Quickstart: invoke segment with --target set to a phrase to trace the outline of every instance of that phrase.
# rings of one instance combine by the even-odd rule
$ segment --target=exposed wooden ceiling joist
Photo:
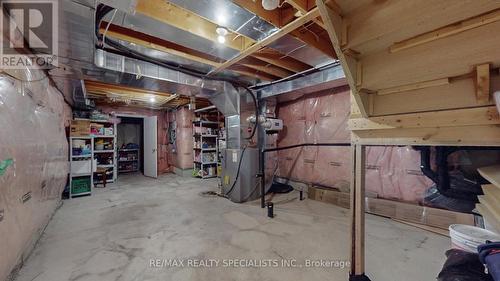
[[[235,64],[228,68],[230,70],[246,75],[256,77],[263,80],[268,81],[272,81],[280,79],[282,77],[272,75],[247,66],[239,64]]]
[[[108,29],[106,35],[113,38],[133,43],[145,47],[171,54],[194,61],[213,66],[219,66],[223,60],[216,57],[169,41],[130,29],[113,24],[111,24]],[[100,28],[100,33],[103,34],[108,23],[103,21]]]
[[[217,36],[216,29],[218,25],[190,11],[177,6],[169,2],[158,0],[139,0],[136,7],[136,12],[165,23],[193,34],[211,41],[217,42]],[[226,37],[226,41],[225,45],[239,51],[244,50],[253,44],[255,41],[245,36],[229,31],[229,33]]]
[[[319,11],[317,7],[311,10],[304,15],[296,19],[283,27],[278,31],[272,34],[260,41],[252,45],[244,50],[238,55],[230,60],[226,61],[220,66],[212,71],[211,70],[211,74],[217,73],[237,63],[243,59],[253,54],[259,50],[269,45],[275,41],[296,29],[315,18],[319,16]]]
[[[263,9],[259,1],[256,2],[244,0],[232,0],[237,4],[279,28],[280,28],[289,23],[288,17],[294,19],[288,15],[283,17],[283,9],[277,9],[270,11]],[[305,43],[317,49],[326,55],[336,59],[337,58],[332,45],[329,40],[318,36],[316,36],[307,30],[302,30],[298,29],[290,32],[291,35]],[[294,0],[288,0],[286,1],[302,14],[305,14],[315,6],[308,4],[308,2],[314,3],[314,1]],[[324,28],[324,24],[319,18],[312,19],[319,25]]]
[[[165,92],[154,91],[141,88],[130,87],[126,86],[106,83],[95,81],[89,80],[85,80],[85,86],[88,91],[108,91],[121,92],[121,93],[134,95],[139,94],[146,94],[169,97],[173,95]]]
[[[301,72],[311,68],[310,66],[304,63],[294,59],[286,56],[272,49],[267,48],[259,51],[253,54],[252,56],[257,58],[268,63],[275,65],[293,72]]]
[[[220,66],[223,60],[214,56],[209,55],[199,51],[156,37],[113,24],[111,24],[107,31],[106,36],[120,40],[133,43],[145,47],[168,53],[197,62],[209,65],[216,67]],[[264,60],[259,60],[255,58],[249,58],[248,62],[242,64],[247,67],[244,72],[233,70],[236,72],[244,75],[269,81],[271,77],[283,78],[293,74],[294,73],[265,62]],[[101,25],[100,30],[101,34],[104,33],[108,23],[104,21]],[[249,67],[255,70],[256,71],[250,71]]]
[[[259,59],[252,57],[248,57],[241,61],[241,64],[254,69],[282,78],[287,77],[294,74],[294,72],[288,71],[288,70],[277,67],[269,63]]]

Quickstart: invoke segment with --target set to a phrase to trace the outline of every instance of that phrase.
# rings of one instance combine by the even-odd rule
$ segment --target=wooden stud
[[[351,166],[353,172],[351,175],[351,275],[361,275],[365,273],[365,168],[366,150],[364,145],[354,145],[351,150],[352,162]]]
[[[361,87],[362,85],[362,63],[360,62],[358,62],[356,66],[357,66],[356,74],[357,72],[356,79],[356,85],[357,87]]]
[[[340,45],[343,50],[346,45],[347,47],[348,42],[348,25],[346,21],[342,21],[341,34],[341,36]]]
[[[450,36],[475,28],[498,21],[500,20],[500,9],[496,9],[496,10],[477,16],[442,27],[432,31],[414,37],[394,44],[389,48],[390,52],[392,53],[407,49],[413,47],[440,39]]]
[[[239,63],[241,64],[259,71],[262,72],[281,78],[287,77],[293,74],[294,73],[284,69],[280,68],[263,61],[253,57],[248,57],[243,60]]]
[[[264,49],[257,52],[252,55],[252,56],[257,58],[268,63],[275,65],[293,72],[301,72],[311,68],[311,66],[290,57],[283,58],[283,55],[271,49]]]
[[[377,90],[377,94],[379,95],[383,95],[399,93],[409,91],[420,89],[445,85],[449,84],[450,82],[449,78],[441,78],[443,79],[438,79],[427,81],[415,83],[410,84],[401,86]]]
[[[111,23],[107,31],[106,36],[117,39],[133,43],[145,47],[168,53],[194,61],[213,66],[218,66],[221,64],[222,60],[218,58],[184,46],[156,37],[117,25]],[[100,27],[100,33],[103,34],[108,24],[108,22],[103,21]]]
[[[197,62],[217,67],[221,65],[222,59],[204,53],[190,48],[146,34],[123,27],[117,25],[111,24],[106,34],[109,37],[129,42],[152,49],[168,53]],[[293,72],[285,70],[275,66],[274,63],[283,64],[289,64],[293,65],[294,61],[284,61],[274,60],[267,62],[254,58],[248,57],[250,64],[244,64],[247,68],[251,68],[258,71],[243,71],[233,70],[236,72],[244,75],[266,80],[269,81],[270,77],[275,77],[282,78],[293,74]],[[107,26],[108,22],[102,22],[100,29],[100,33],[102,34]],[[257,72],[265,73],[262,75],[258,75]],[[307,69],[307,68],[301,69],[301,71]]]
[[[476,90],[476,97],[479,102],[483,102],[485,103],[489,102],[490,98],[490,65],[488,64],[481,64],[483,65],[478,65],[476,68],[476,78],[475,82]]]
[[[359,93],[356,86],[357,78],[357,60],[351,55],[346,55],[342,50],[340,45],[342,34],[342,19],[339,13],[325,4],[324,0],[316,0],[316,3],[322,17],[326,25],[326,29],[332,42],[333,46],[343,68],[346,77],[349,84],[358,107],[363,117],[367,117],[367,113],[364,102],[366,98],[363,93]]]
[[[485,107],[438,111],[404,114],[365,118],[348,119],[349,129],[353,131],[364,130],[380,130],[400,128],[428,128],[453,127],[483,125],[500,125],[500,118],[497,110],[495,106],[489,106]]]

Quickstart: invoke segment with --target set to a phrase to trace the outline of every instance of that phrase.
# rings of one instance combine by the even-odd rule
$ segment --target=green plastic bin
[[[74,178],[72,180],[71,193],[72,195],[76,195],[88,192],[92,191],[91,190],[91,180],[90,176],[86,177],[82,177]]]

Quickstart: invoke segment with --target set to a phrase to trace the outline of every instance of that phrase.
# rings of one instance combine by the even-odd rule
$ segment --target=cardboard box
[[[474,215],[429,207],[382,199],[374,198],[366,198],[366,212],[408,222],[412,222],[444,229],[448,229],[451,224],[458,224],[475,225]]]
[[[75,137],[88,137],[90,134],[90,121],[86,120],[73,120],[71,121],[70,132],[70,136]]]
[[[329,203],[345,208],[350,208],[350,193],[341,192],[332,190],[325,189],[314,187],[309,187],[308,195],[310,199],[324,202]]]

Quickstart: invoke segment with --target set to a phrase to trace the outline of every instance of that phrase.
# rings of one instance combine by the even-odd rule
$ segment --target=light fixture
[[[224,44],[226,40],[224,36],[219,35],[217,38],[217,41],[222,44]]]
[[[224,27],[218,26],[216,29],[217,37],[217,41],[222,44],[223,44],[227,41],[226,40],[225,36],[229,33],[227,29]]]
[[[262,5],[265,10],[273,10],[277,8],[278,8],[279,4],[279,0],[262,0]]]
[[[156,99],[153,95],[152,97],[150,97],[149,101],[153,103],[154,101],[155,103]]]

